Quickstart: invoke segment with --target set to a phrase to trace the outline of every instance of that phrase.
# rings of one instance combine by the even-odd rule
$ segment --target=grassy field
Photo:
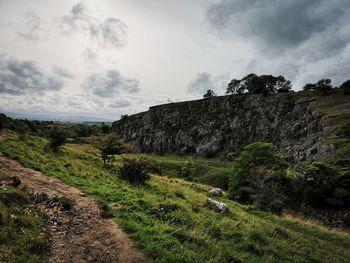
[[[34,206],[32,204],[30,195],[25,187],[21,186],[17,188],[9,186],[4,187],[0,187],[0,262],[20,262],[27,263],[42,262],[49,247],[49,235],[45,228],[45,214]],[[11,175],[7,170],[0,166],[0,180],[5,180]]]
[[[248,206],[243,206],[229,200],[225,196],[218,198],[229,205],[230,212],[224,216],[208,209],[204,205],[210,188],[202,184],[189,182],[173,177],[167,176],[167,171],[164,167],[173,165],[178,168],[187,157],[160,156],[151,156],[163,165],[162,176],[153,175],[147,186],[133,186],[119,179],[116,169],[107,169],[103,167],[95,149],[89,145],[79,145],[67,144],[58,155],[45,151],[44,147],[47,142],[42,138],[30,136],[21,141],[17,137],[13,136],[0,144],[0,150],[25,165],[40,171],[48,175],[59,178],[68,184],[76,186],[102,203],[122,226],[125,231],[129,233],[137,245],[141,249],[156,262],[350,262],[350,234],[338,232],[318,227],[311,224],[305,224],[289,218],[276,216],[266,213],[257,211]],[[230,163],[221,163],[215,160],[208,161],[196,158],[196,163],[209,166],[207,173],[217,169],[230,170]]]

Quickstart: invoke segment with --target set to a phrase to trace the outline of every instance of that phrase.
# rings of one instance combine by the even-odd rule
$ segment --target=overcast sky
[[[350,78],[350,0],[344,0],[175,0],[89,0],[83,1],[55,0],[0,0],[0,111],[20,113],[79,115],[119,119],[121,114],[131,114],[146,110],[153,105],[166,103],[168,99],[175,101],[200,98],[207,89],[212,89],[218,94],[223,94],[230,79],[242,77],[250,73],[282,75],[291,80],[295,90],[299,90],[307,82],[314,82],[323,77],[330,77],[336,85]]]

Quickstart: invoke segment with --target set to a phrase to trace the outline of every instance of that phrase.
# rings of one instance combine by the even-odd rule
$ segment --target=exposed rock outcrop
[[[238,154],[247,144],[257,141],[265,141],[274,143],[289,156],[290,161],[301,161],[319,159],[334,151],[334,146],[323,143],[325,138],[333,131],[334,127],[328,127],[322,112],[317,110],[318,101],[324,98],[320,95],[312,95],[300,92],[266,95],[237,95],[223,96],[191,101],[167,104],[151,107],[148,111],[123,118],[113,124],[113,130],[117,133],[128,143],[134,147],[135,151],[160,153],[165,152],[192,153],[208,156],[213,156],[218,154],[226,155],[231,158]]]

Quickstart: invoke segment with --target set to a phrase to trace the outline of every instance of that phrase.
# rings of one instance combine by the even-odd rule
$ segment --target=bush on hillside
[[[181,169],[181,176],[185,178],[193,178],[193,177],[195,173],[195,164],[192,158],[188,158],[184,163],[184,164]]]
[[[148,159],[144,157],[138,158],[131,158],[123,157],[122,165],[119,169],[120,175],[121,178],[128,181],[133,184],[145,184],[146,181],[150,179],[149,169],[149,165],[150,163]]]
[[[341,85],[340,86],[339,88],[343,89],[344,94],[346,95],[350,95],[350,79],[346,81]]]
[[[49,132],[49,140],[48,147],[54,151],[54,152],[58,152],[60,147],[64,145],[66,141],[66,136],[63,129],[60,127],[58,123],[54,123]]]
[[[303,195],[303,204],[318,209],[334,209],[339,210],[350,209],[350,174],[346,174],[340,175],[336,170],[329,166],[318,162],[314,162],[314,163],[307,165],[304,172],[302,176],[302,181],[301,188]]]
[[[100,156],[104,164],[105,165],[110,164],[113,156],[125,152],[128,148],[128,146],[120,139],[115,135],[114,134],[110,134],[110,135],[103,137],[98,138],[94,143],[96,147],[100,152]]]
[[[233,173],[230,179],[229,186],[229,194],[230,198],[243,203],[254,203],[259,209],[268,210],[279,213],[283,205],[284,197],[284,188],[286,177],[286,168],[288,167],[287,163],[283,160],[277,149],[273,144],[264,142],[256,142],[247,146],[235,160],[234,165]]]

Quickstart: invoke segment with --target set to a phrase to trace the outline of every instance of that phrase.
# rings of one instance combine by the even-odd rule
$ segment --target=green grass
[[[223,189],[227,189],[228,185],[229,177],[232,172],[232,164],[224,160],[216,159],[206,159],[199,156],[190,156],[193,160],[195,164],[195,167],[193,176],[189,178],[184,178],[187,180],[203,183],[215,187],[219,187]],[[165,175],[169,177],[181,177],[181,169],[184,165],[185,161],[190,157],[188,156],[167,155],[163,156],[155,154],[148,154],[147,157],[151,159],[154,163],[154,164],[158,169],[160,175]],[[123,156],[135,157],[139,157],[141,154],[123,154]],[[122,156],[116,157],[116,161],[120,161]]]
[[[48,175],[59,178],[68,184],[75,186],[98,200],[111,217],[113,215],[135,242],[137,246],[156,262],[318,262],[350,262],[350,234],[323,229],[313,225],[301,223],[295,220],[275,216],[268,213],[256,211],[253,207],[243,206],[229,200],[225,196],[217,198],[229,205],[230,212],[226,216],[210,210],[204,206],[209,188],[208,186],[183,180],[178,178],[168,177],[164,171],[162,176],[153,175],[147,186],[133,186],[118,178],[116,169],[107,169],[103,167],[94,148],[88,145],[66,145],[58,155],[43,150],[46,143],[44,139],[30,136],[23,142],[14,137],[6,140],[0,144],[0,151],[4,152],[20,162],[26,166],[39,170]],[[166,163],[182,164],[186,157],[160,156],[150,156]],[[209,166],[219,169],[228,169],[230,164],[221,164],[213,159]],[[197,164],[202,161],[196,160]]]
[[[25,187],[21,186],[18,188],[8,187],[4,188],[0,188],[0,262],[43,262],[45,255],[49,248],[49,235],[45,229],[45,215],[38,209],[31,205],[30,196]],[[0,167],[0,179],[9,175],[9,174]]]

